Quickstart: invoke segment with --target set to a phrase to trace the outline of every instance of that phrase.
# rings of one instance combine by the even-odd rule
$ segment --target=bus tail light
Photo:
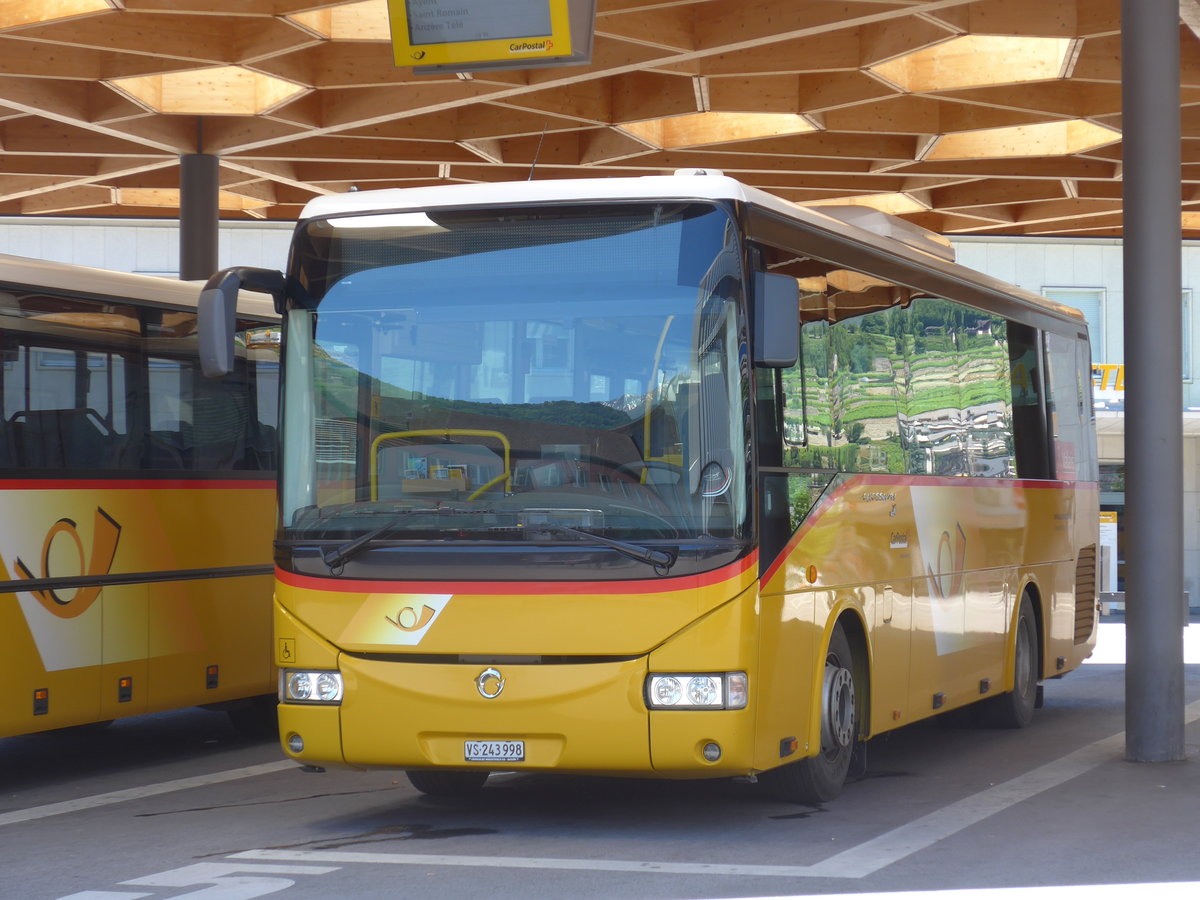
[[[651,674],[646,680],[645,701],[649,709],[744,709],[748,702],[748,683],[745,671],[722,673],[665,673]]]

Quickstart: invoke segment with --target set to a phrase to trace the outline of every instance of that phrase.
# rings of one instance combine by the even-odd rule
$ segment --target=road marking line
[[[351,851],[251,850],[232,854],[227,858],[263,861],[293,861],[323,863],[350,863],[491,868],[568,870],[710,875],[803,877],[808,873],[808,866],[685,863],[621,860],[517,857],[383,853]]]
[[[1014,805],[1075,778],[1108,761],[1121,757],[1126,734],[1121,732],[1095,742],[1065,756],[1008,781],[967,797],[811,866],[812,874],[824,877],[862,878],[936,843]],[[1200,700],[1184,707],[1184,723],[1190,723],[1200,716]]]
[[[204,775],[185,778],[34,807],[0,814],[0,826],[33,820],[189,789],[272,773],[296,767],[296,763],[289,759]]]
[[[1161,883],[1039,886],[948,890],[857,893],[852,895],[853,900],[1125,900],[1133,896],[1153,897],[1157,900],[1192,900],[1200,891],[1200,882],[1171,882]],[[791,895],[754,898],[756,900],[829,900],[830,894],[816,895]]]
[[[987,818],[1090,771],[1100,765],[1121,758],[1125,735],[1121,732],[1099,740],[1012,779],[965,798],[815,864],[804,866],[690,863],[626,860],[509,857],[291,850],[252,850],[230,855],[236,859],[433,866],[635,872],[681,874],[846,879],[861,879],[931,846]],[[1185,724],[1200,718],[1200,700],[1184,707]]]

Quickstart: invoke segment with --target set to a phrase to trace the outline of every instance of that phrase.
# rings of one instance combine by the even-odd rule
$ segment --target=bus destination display
[[[499,4],[485,0],[407,0],[409,41],[414,46],[442,43],[512,39],[549,36],[551,30],[550,11],[547,0],[526,0],[505,4]]]
[[[568,0],[508,0],[502,3],[491,0],[388,0],[395,64],[413,66],[493,64],[515,61],[565,57],[573,54]]]

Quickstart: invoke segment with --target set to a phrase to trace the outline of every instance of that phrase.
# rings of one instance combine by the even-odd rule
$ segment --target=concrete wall
[[[1103,290],[1103,346],[1093,351],[1093,361],[1119,364],[1124,361],[1123,332],[1124,302],[1123,259],[1121,242],[1113,239],[1099,239],[953,237],[958,262],[1038,293],[1054,288],[1091,288]],[[1193,606],[1200,604],[1200,434],[1193,433],[1198,427],[1195,413],[1184,413],[1185,431],[1183,451],[1184,537],[1184,589],[1189,592]],[[1189,339],[1184,343],[1190,377],[1182,382],[1184,407],[1200,407],[1200,316],[1196,308],[1200,301],[1200,243],[1184,242],[1182,257],[1182,287],[1187,301],[1183,302],[1182,326]],[[1117,433],[1102,433],[1099,439],[1099,457],[1102,463],[1124,462],[1124,429]]]

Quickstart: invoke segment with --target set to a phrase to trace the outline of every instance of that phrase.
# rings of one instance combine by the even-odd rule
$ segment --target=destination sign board
[[[509,64],[518,68],[532,60],[546,60],[572,56],[573,48],[569,0],[388,0],[395,65],[401,66],[469,66],[473,64]]]

